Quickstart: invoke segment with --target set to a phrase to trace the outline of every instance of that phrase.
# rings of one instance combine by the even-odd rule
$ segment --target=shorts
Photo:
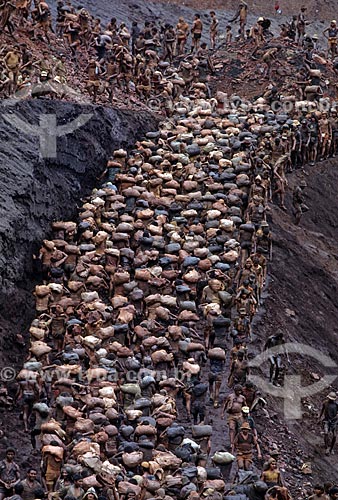
[[[252,243],[247,241],[242,241],[240,245],[242,249],[246,249],[250,251],[252,248]]]
[[[33,394],[24,393],[23,398],[23,404],[26,405],[30,407],[32,407],[35,401],[35,395]]]
[[[209,381],[210,383],[217,382],[222,382],[223,378],[223,374],[221,372],[219,373],[210,372],[209,375]]]
[[[13,489],[8,489],[3,486],[0,486],[0,494],[4,494],[6,499],[8,497],[9,497],[13,495]]]
[[[249,461],[251,463],[253,459],[253,455],[252,452],[243,452],[237,451],[236,456],[237,454],[237,462],[238,460],[242,460]]]
[[[201,33],[194,33],[193,36],[194,40],[198,40],[201,39]]]
[[[203,419],[204,421],[205,413],[205,403],[198,402],[194,402],[192,405],[191,411],[192,415],[197,417],[199,415],[202,421]]]
[[[230,429],[238,429],[239,426],[242,421],[242,416],[240,415],[233,415],[229,414],[227,419],[227,423]]]
[[[326,420],[323,422],[324,432],[326,434],[330,432],[335,432],[337,427],[337,420]]]
[[[62,340],[64,337],[64,333],[62,332],[52,332],[51,334],[54,339],[57,340]]]

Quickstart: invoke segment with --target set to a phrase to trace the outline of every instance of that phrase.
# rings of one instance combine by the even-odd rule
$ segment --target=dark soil
[[[306,203],[310,210],[303,217],[299,226],[295,226],[293,222],[291,203],[291,189],[299,182],[300,174],[292,174],[289,179],[288,214],[275,207],[271,212],[273,235],[273,261],[270,267],[270,276],[271,280],[264,306],[266,311],[256,329],[256,346],[259,351],[267,337],[281,328],[285,334],[288,342],[298,342],[314,348],[320,354],[329,355],[337,364],[338,356],[336,345],[338,330],[337,322],[338,318],[337,292],[338,280],[338,263],[337,238],[338,234],[336,186],[337,180],[337,160],[332,160],[307,169]],[[286,468],[292,483],[321,482],[334,479],[338,463],[336,456],[326,458],[324,454],[323,435],[321,426],[316,422],[322,401],[332,389],[328,387],[311,397],[304,397],[302,401],[303,419],[285,422],[285,432],[277,436],[283,426],[282,399],[269,399],[269,410],[274,417],[268,425],[271,442],[275,441],[273,431],[275,427],[279,446],[286,451]],[[326,374],[338,374],[338,369],[322,366],[318,361],[302,355],[290,355],[291,364],[287,369],[287,375],[296,374],[302,376],[302,386],[311,385]],[[312,476],[302,476],[300,469],[301,465],[307,462],[312,464]],[[337,390],[338,384],[336,379],[333,383],[333,390]],[[268,369],[266,365],[265,375]]]

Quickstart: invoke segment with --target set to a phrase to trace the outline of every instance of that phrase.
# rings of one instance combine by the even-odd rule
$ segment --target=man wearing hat
[[[333,454],[333,450],[336,440],[336,430],[338,418],[338,409],[337,396],[335,392],[330,392],[327,397],[324,401],[322,407],[319,417],[318,421],[319,423],[323,417],[324,437],[324,441],[326,450],[325,453],[326,455]],[[330,440],[330,433],[331,435],[331,443]]]
[[[237,463],[239,469],[250,470],[252,462],[253,456],[253,450],[255,447],[257,451],[258,459],[261,459],[261,454],[260,447],[257,440],[253,434],[251,430],[249,422],[244,422],[241,426],[239,431],[236,437],[234,443],[234,449],[236,453]]]
[[[305,206],[304,204],[303,191],[307,186],[306,181],[303,180],[294,188],[293,193],[293,201],[292,201],[295,220],[295,225],[299,225],[303,212],[307,210],[306,204]]]
[[[243,406],[241,409],[242,414],[241,421],[242,424],[246,422],[249,423],[251,431],[256,439],[258,439],[258,436],[254,420],[252,416],[250,414],[250,408],[247,406]]]

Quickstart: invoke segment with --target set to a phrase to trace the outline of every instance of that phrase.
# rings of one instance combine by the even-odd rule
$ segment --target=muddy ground
[[[306,169],[306,203],[309,208],[298,227],[292,223],[290,194],[287,202],[288,214],[277,208],[272,209],[273,247],[273,260],[270,270],[271,282],[265,304],[266,313],[256,331],[258,345],[269,335],[273,334],[278,328],[282,328],[289,342],[298,342],[315,349],[317,354],[330,356],[334,362],[338,364],[337,340],[338,328],[338,309],[337,298],[338,276],[338,251],[337,242],[338,232],[336,187],[338,175],[337,169],[338,161],[334,159]],[[321,401],[330,391],[330,386],[313,395],[304,397],[302,406],[303,416],[301,420],[286,421],[287,428],[292,433],[284,436],[288,440],[297,439],[299,465],[305,462],[312,463],[313,475],[309,478],[322,481],[337,478],[338,464],[336,456],[328,458],[323,457],[323,435],[321,426],[316,423],[316,417],[321,407]],[[338,368],[323,366],[321,362],[306,355],[290,355],[291,364],[286,373],[302,375],[301,386],[311,385],[326,374],[338,375]],[[283,416],[281,399],[270,400],[277,413]],[[300,174],[294,174],[289,178],[290,190],[300,180]],[[332,386],[335,391],[338,387],[337,378]]]

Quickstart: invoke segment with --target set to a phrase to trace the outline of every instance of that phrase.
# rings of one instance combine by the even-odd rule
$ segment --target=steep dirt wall
[[[195,0],[127,0],[123,2],[119,0],[76,0],[72,3],[76,6],[82,5],[94,15],[100,17],[104,24],[109,22],[112,17],[116,17],[119,22],[125,22],[129,28],[132,21],[138,21],[141,26],[145,20],[166,22],[176,24],[179,16],[184,16],[188,22],[192,22],[195,11],[202,13],[202,20],[205,24],[205,40],[208,40],[208,27],[210,20],[209,13],[211,9],[216,9],[220,22],[220,33],[224,33],[225,27],[237,9],[239,1],[231,0],[206,0],[202,2]],[[322,28],[321,23],[330,20],[337,7],[336,0],[310,0],[300,3],[295,0],[279,0],[279,5],[283,14],[276,14],[274,0],[247,0],[249,11],[249,23],[254,23],[258,16],[264,15],[272,20],[273,29],[278,33],[278,25],[294,14],[298,14],[301,5],[305,4],[307,8],[307,15],[310,22],[307,30],[311,33],[318,32],[321,36]],[[52,0],[48,3],[52,8],[55,15],[57,0]],[[234,33],[236,24],[232,24]]]
[[[274,206],[271,214],[273,235],[273,261],[270,266],[270,283],[266,300],[264,305],[266,312],[255,329],[257,350],[261,350],[267,337],[275,333],[277,329],[282,329],[288,342],[296,342],[314,348],[319,355],[331,356],[337,367],[324,367],[322,362],[307,355],[290,355],[291,364],[287,366],[287,375],[301,375],[301,387],[310,386],[318,381],[325,375],[337,375],[332,386],[310,396],[305,395],[302,399],[302,419],[284,420],[283,399],[268,396],[272,419],[267,426],[275,429],[288,471],[293,473],[288,478],[292,483],[313,481],[322,482],[336,477],[338,470],[337,456],[324,457],[323,430],[317,419],[323,400],[331,390],[338,390],[338,356],[337,348],[338,328],[338,249],[337,245],[338,229],[338,204],[336,187],[338,178],[338,161],[334,159],[307,168],[306,181],[308,185],[305,192],[307,205],[310,209],[303,217],[299,226],[294,225],[292,216],[291,197],[292,189],[299,181],[300,172],[289,177],[289,190],[287,198],[287,214]],[[302,475],[300,468],[303,463],[311,463],[313,473],[311,477]],[[268,377],[268,362],[263,367],[264,378]]]
[[[20,131],[2,118],[0,124],[0,353],[0,367],[15,365],[22,355],[22,350],[15,342],[15,334],[23,332],[33,314],[33,298],[31,294],[36,279],[32,254],[37,253],[42,239],[47,237],[51,221],[74,216],[78,199],[97,183],[96,179],[103,169],[108,156],[113,149],[130,146],[147,131],[157,127],[156,119],[146,113],[137,113],[130,111],[108,109],[100,107],[86,106],[55,101],[34,100],[21,102],[14,107],[0,106],[0,114],[12,113],[14,119],[18,117],[32,124],[38,124],[41,115],[56,115],[58,125],[69,123],[82,113],[91,113],[92,117],[84,126],[71,133],[57,139],[57,157],[53,159],[41,159],[38,138]]]

